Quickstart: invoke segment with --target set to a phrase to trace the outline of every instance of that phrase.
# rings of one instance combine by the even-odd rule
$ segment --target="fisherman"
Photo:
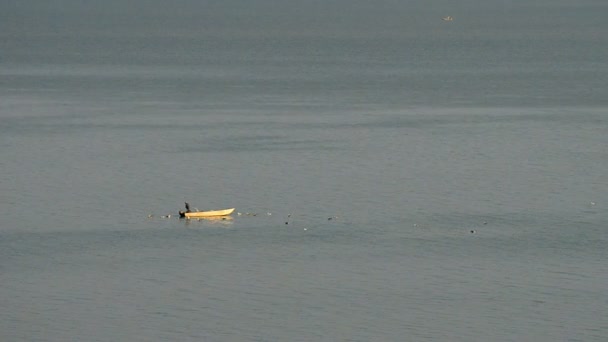
[[[189,203],[185,202],[185,205],[186,211],[181,211],[180,209],[179,213],[178,211],[180,218],[184,218],[185,217],[185,213],[189,213],[191,212],[190,208]]]

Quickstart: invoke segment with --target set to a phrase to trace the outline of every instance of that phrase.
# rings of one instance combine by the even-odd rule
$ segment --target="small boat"
[[[208,211],[186,212],[179,211],[180,218],[194,219],[199,218],[217,217],[226,216],[230,215],[235,209],[236,208],[231,208],[229,209],[216,210]]]
[[[451,16],[446,16],[441,18],[443,19],[441,20],[448,21],[453,21],[453,17]]]

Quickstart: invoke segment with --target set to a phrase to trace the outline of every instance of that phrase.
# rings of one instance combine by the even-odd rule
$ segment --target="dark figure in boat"
[[[185,217],[185,213],[187,213],[191,212],[190,208],[189,203],[185,202],[185,206],[186,210],[185,212],[180,210],[179,213],[179,217],[181,218]]]

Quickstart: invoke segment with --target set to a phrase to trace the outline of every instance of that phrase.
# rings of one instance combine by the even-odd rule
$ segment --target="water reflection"
[[[208,217],[192,219],[182,219],[187,227],[192,228],[202,227],[203,224],[207,224],[225,226],[231,226],[234,222],[233,217],[229,216],[220,216],[222,217],[216,216],[218,217]]]

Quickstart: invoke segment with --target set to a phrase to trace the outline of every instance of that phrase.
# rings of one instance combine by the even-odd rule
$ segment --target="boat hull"
[[[235,209],[236,208],[232,208],[228,209],[216,210],[211,211],[189,212],[183,213],[185,218],[190,219],[213,217],[227,216],[231,214]]]

